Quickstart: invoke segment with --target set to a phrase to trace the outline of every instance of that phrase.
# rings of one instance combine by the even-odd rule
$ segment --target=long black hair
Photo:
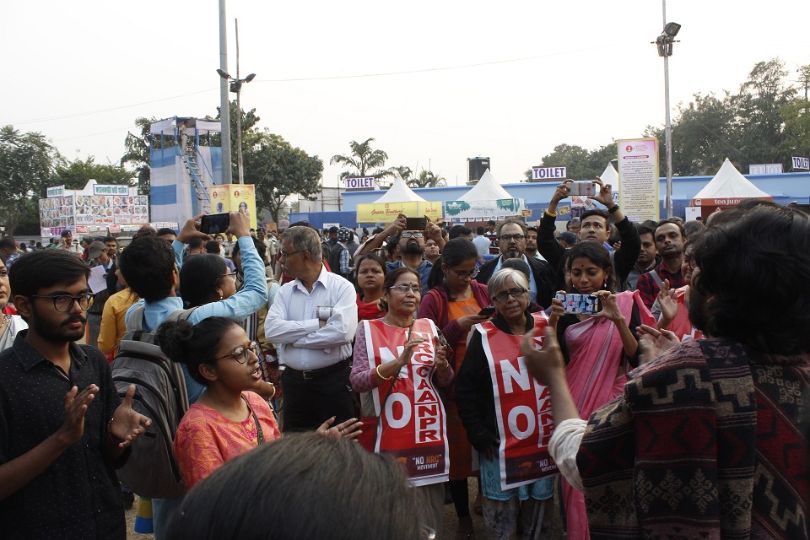
[[[477,249],[473,243],[466,238],[457,237],[447,242],[443,248],[440,256],[433,265],[431,272],[428,278],[428,288],[431,289],[437,286],[441,286],[447,289],[445,275],[442,266],[453,267],[463,263],[471,259],[478,259],[478,254]]]
[[[194,307],[220,300],[216,290],[222,279],[227,269],[224,259],[219,255],[211,254],[200,254],[186,259],[180,272],[180,288],[183,300],[187,307]]]
[[[566,271],[570,272],[572,267],[573,261],[578,258],[586,258],[607,273],[605,288],[612,292],[616,292],[616,280],[614,275],[613,264],[609,252],[600,243],[593,241],[579,242],[566,253]]]

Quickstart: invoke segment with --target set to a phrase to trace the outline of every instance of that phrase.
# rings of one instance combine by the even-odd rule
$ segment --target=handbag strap
[[[247,399],[246,399],[243,394],[242,398],[245,402],[251,415],[252,415],[257,431],[257,446],[261,446],[264,442],[264,437],[262,428],[258,417],[250,405]]]

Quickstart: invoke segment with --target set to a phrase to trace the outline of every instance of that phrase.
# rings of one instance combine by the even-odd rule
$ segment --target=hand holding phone
[[[592,197],[596,194],[595,186],[594,182],[590,181],[574,181],[571,186],[571,194],[577,196],[583,196]]]
[[[558,292],[554,297],[562,302],[563,309],[565,314],[588,315],[594,315],[602,310],[602,306],[601,301],[597,295],[593,294],[567,293]]]
[[[488,306],[483,308],[479,311],[478,315],[484,317],[490,317],[494,315],[495,313],[495,307],[493,306]]]
[[[221,234],[225,233],[228,229],[230,224],[230,215],[227,213],[223,213],[219,214],[215,214],[205,215],[201,218],[200,231],[208,235]]]

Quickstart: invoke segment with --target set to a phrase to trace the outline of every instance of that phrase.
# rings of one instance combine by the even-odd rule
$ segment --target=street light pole
[[[222,158],[223,167],[222,180],[224,184],[232,184],[231,153],[230,116],[228,81],[224,77],[220,82],[220,107]],[[228,69],[227,62],[226,14],[225,5],[225,0],[219,0],[219,28],[220,50],[220,70],[226,74]]]
[[[243,150],[242,147],[242,113],[240,95],[241,97],[241,82],[239,82],[236,87],[237,115],[237,144],[238,166],[238,184],[244,184]],[[239,45],[238,24],[238,20],[235,18],[236,59],[236,75],[237,81],[241,81],[240,77],[239,56]]]
[[[659,56],[663,57],[664,61],[665,105],[665,140],[666,162],[666,197],[665,201],[667,218],[671,218],[673,214],[672,187],[672,143],[669,86],[669,76],[668,59],[672,54],[675,38],[682,25],[673,22],[667,23],[666,10],[666,0],[662,0],[662,8],[664,29],[662,33],[657,37],[655,43],[657,47]]]

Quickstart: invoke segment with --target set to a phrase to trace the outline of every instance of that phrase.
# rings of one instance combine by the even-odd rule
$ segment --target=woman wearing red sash
[[[449,452],[446,433],[445,410],[435,385],[446,386],[453,380],[453,370],[447,361],[445,348],[440,342],[438,331],[431,320],[414,318],[421,298],[420,275],[405,266],[386,274],[383,301],[388,305],[384,318],[362,321],[356,336],[350,380],[354,391],[360,393],[362,414],[366,418],[373,417],[376,421],[370,424],[364,421],[365,434],[374,436],[373,451],[390,456],[402,465],[411,483],[423,492],[431,507],[432,523],[427,524],[438,531],[443,523],[443,483],[447,481],[449,469]]]
[[[552,495],[552,484],[549,478],[517,481],[518,487],[503,489],[501,463],[507,461],[508,441],[500,437],[503,422],[499,418],[506,400],[496,398],[492,374],[495,367],[487,357],[494,354],[497,358],[513,367],[520,365],[520,345],[523,334],[533,329],[542,331],[547,321],[543,314],[533,316],[529,311],[529,285],[526,276],[518,270],[507,268],[499,271],[488,281],[488,291],[497,312],[492,321],[477,325],[466,350],[466,355],[456,381],[456,395],[460,414],[470,442],[479,452],[484,521],[492,536],[499,539],[510,539],[517,529],[518,516],[523,516],[523,538],[539,538],[543,511],[540,501],[549,499]],[[525,441],[536,441],[540,435],[539,425],[535,424],[535,428],[523,435]],[[538,478],[537,470],[527,475],[531,478]]]
[[[476,281],[478,252],[474,244],[465,238],[455,238],[447,243],[432,271],[428,283],[431,289],[424,295],[419,310],[419,317],[434,320],[454,351],[451,360],[454,372],[458,373],[465,356],[469,332],[473,326],[489,318],[478,313],[490,304],[486,286]],[[447,423],[451,457],[450,462],[450,488],[459,522],[457,535],[464,538],[472,533],[473,525],[469,508],[469,495],[467,478],[474,475],[472,448],[467,438],[458,410],[454,388],[450,386],[446,391]]]
[[[604,247],[594,242],[581,242],[569,251],[565,270],[570,274],[571,293],[599,295],[603,309],[595,316],[564,314],[561,301],[554,298],[549,325],[555,327],[566,364],[566,377],[582,418],[586,419],[598,408],[620,395],[626,381],[626,372],[638,365],[638,343],[636,329],[641,323],[655,327],[655,320],[641,300],[638,291],[627,291],[615,294],[613,269],[610,256]],[[563,482],[564,504],[567,518],[568,538],[585,540],[589,537],[584,498],[581,492],[573,489],[567,482]]]

